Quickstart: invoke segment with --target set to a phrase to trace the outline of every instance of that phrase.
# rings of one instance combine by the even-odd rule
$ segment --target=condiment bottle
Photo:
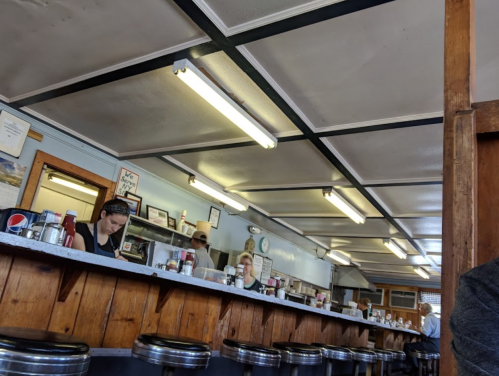
[[[235,285],[236,288],[240,288],[243,289],[244,287],[244,278],[242,274],[236,276]]]
[[[276,276],[275,279],[275,287],[276,289],[280,289],[280,285],[281,281],[279,276]]]
[[[181,216],[181,218],[178,223],[177,226],[176,230],[180,232],[182,232],[182,227],[185,223],[186,210],[183,210]]]
[[[77,214],[77,212],[72,210],[67,210],[66,213],[65,217],[62,224],[65,230],[65,235],[64,240],[62,244],[62,246],[66,247],[71,248],[76,232],[75,225]]]
[[[195,250],[193,249],[188,249],[186,254],[185,261],[191,261],[193,264],[195,260]]]

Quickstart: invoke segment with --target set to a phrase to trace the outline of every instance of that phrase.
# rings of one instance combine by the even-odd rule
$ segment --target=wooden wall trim
[[[473,103],[472,108],[476,110],[476,131],[478,134],[487,133],[499,132],[499,100],[490,101]]]
[[[79,167],[42,151],[37,150],[23,194],[19,208],[26,210],[30,210],[34,199],[39,180],[43,172],[43,166],[46,165],[52,167],[99,187],[99,193],[96,200],[94,212],[92,216],[92,221],[97,220],[101,208],[104,202],[113,198],[116,183],[100,176],[94,173]]]

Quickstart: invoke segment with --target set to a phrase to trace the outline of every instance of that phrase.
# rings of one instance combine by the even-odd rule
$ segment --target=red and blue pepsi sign
[[[6,226],[6,232],[11,233],[19,234],[23,228],[27,227],[28,223],[28,219],[22,214],[13,214],[8,218]]]
[[[20,234],[22,229],[29,227],[33,223],[38,221],[40,217],[39,213],[34,212],[26,210],[13,208],[9,209],[6,209],[1,212],[0,227],[0,231],[8,233],[16,234]]]

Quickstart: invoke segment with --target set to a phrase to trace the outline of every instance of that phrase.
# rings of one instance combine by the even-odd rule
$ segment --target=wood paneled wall
[[[16,252],[6,246],[0,245],[0,326],[12,326],[36,328],[75,335],[87,341],[91,347],[122,348],[131,348],[134,340],[142,332],[158,332],[195,338],[208,342],[214,350],[219,349],[224,338],[248,340],[269,345],[275,341],[320,342],[339,345],[366,346],[368,338],[368,327],[343,320],[253,301],[248,299],[233,299],[227,307],[227,299],[234,296],[230,294],[222,294],[206,289],[196,289],[186,285],[157,279],[153,277],[139,278],[135,275],[106,268],[84,269],[64,302],[58,299],[64,273],[68,273],[76,267],[87,268],[85,264],[70,261],[51,256],[30,257],[29,251]],[[162,288],[169,290],[167,302],[158,310],[158,304],[162,299]]]

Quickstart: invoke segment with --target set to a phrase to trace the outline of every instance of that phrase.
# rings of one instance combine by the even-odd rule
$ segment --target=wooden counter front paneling
[[[74,335],[83,339],[92,347],[121,348],[131,348],[134,340],[140,333],[157,332],[200,339],[210,344],[213,350],[220,349],[223,339],[228,338],[252,341],[269,345],[276,341],[319,342],[340,345],[367,346],[368,335],[367,324],[324,315],[319,312],[308,311],[217,290],[111,268],[89,264],[60,257],[22,250],[0,244],[0,326],[17,326],[44,329]],[[63,276],[65,271],[74,268],[83,270],[72,288],[68,289]],[[60,288],[70,291],[66,299],[60,299]]]

